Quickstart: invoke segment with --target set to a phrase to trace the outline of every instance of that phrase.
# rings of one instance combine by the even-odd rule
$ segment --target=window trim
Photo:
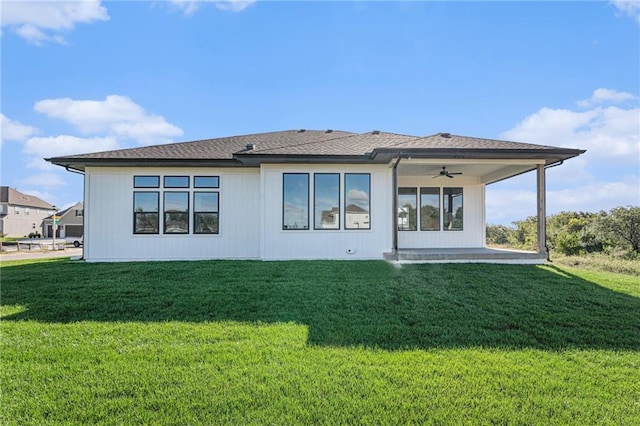
[[[442,187],[420,187],[419,195],[420,207],[420,231],[429,232],[437,232],[442,231],[443,218],[442,217]],[[437,204],[438,212],[438,219],[437,221],[438,225],[438,229],[425,229],[424,224],[422,220],[422,211],[423,207],[422,200],[423,190],[430,190],[428,189],[437,190],[437,194],[435,193],[427,194],[425,195],[438,195],[438,206]]]
[[[189,198],[190,191],[163,191],[163,195],[162,199],[163,203],[162,210],[163,214],[162,219],[163,217],[163,235],[185,235],[190,233],[190,225],[189,221],[190,211],[190,202]],[[166,194],[186,194],[187,207],[185,213],[182,213],[186,215],[186,232],[167,232],[167,226],[166,213],[167,215],[166,206]]]
[[[282,230],[287,231],[309,231],[310,229],[309,217],[310,209],[309,202],[310,204],[310,173],[306,172],[296,172],[284,173],[283,171],[282,176]],[[307,215],[306,228],[286,228],[285,225],[285,175],[305,175],[307,180],[307,189],[306,194],[307,198],[306,203]]]
[[[356,230],[367,231],[372,229],[371,218],[371,173],[357,173],[353,172],[349,173],[345,172],[344,175],[344,230]],[[357,227],[348,227],[347,214],[348,203],[347,202],[347,178],[351,175],[364,175],[368,176],[368,186],[367,190],[368,200],[368,208],[367,213],[369,217],[368,226],[367,228]]]
[[[158,235],[160,228],[160,191],[133,191],[133,235]],[[144,211],[140,212],[136,212],[136,200],[135,193],[145,193],[156,194],[157,201],[158,211],[154,212],[148,212]],[[155,232],[138,232],[136,229],[136,220],[138,214],[155,214],[157,217],[157,228]]]
[[[418,223],[418,209],[419,211],[418,202],[418,187],[398,187],[398,191],[397,195],[398,199],[398,211],[400,207],[399,199],[401,190],[414,190],[415,212],[415,229],[408,228],[404,229],[400,228],[400,223],[398,220],[398,231],[406,232],[409,231],[418,231],[419,228]],[[411,195],[409,194],[401,194],[404,195]],[[400,214],[397,211],[396,214]],[[408,221],[410,224],[409,220]]]
[[[319,173],[314,173],[313,182],[313,190],[314,194],[313,201],[313,219],[314,225],[313,230],[324,231],[340,231],[342,226],[341,221],[341,181],[341,177],[339,172],[321,172]],[[320,227],[322,220],[320,220],[320,223],[316,223],[316,208],[317,190],[316,177],[320,175],[333,176],[337,176],[338,183],[337,194],[337,202],[338,206],[337,219],[337,228],[324,228]]]
[[[218,175],[195,175],[197,176],[193,176],[193,186],[191,186],[195,189],[201,189],[205,188],[214,189],[219,189],[220,187],[220,176]],[[217,180],[217,185],[215,186],[205,186],[199,185],[195,182],[199,179],[197,178],[216,178]]]
[[[443,231],[450,232],[458,232],[464,230],[464,187],[442,187],[442,227]],[[445,209],[445,190],[448,189],[455,190],[459,189],[462,197],[462,210],[463,214],[460,228],[448,229],[445,223],[446,217],[448,213]],[[452,213],[452,219],[454,214]],[[453,224],[453,218],[451,222]]]
[[[193,235],[219,235],[220,231],[220,196],[219,191],[193,191],[193,212],[192,216],[193,222]],[[196,232],[196,216],[200,213],[215,213],[217,216],[218,225],[216,231],[217,232]],[[200,211],[196,210],[196,194],[217,194],[217,211]]]
[[[178,189],[187,189],[191,188],[190,181],[190,176],[176,175],[164,175],[162,180],[163,184],[163,188]],[[167,181],[168,177],[169,179],[174,178],[186,178],[186,187],[185,185],[177,186],[171,185],[167,185]]]
[[[160,176],[158,175],[134,175],[133,178],[133,187],[136,188],[160,188]],[[136,178],[156,178],[158,183],[154,186],[142,185],[137,185],[136,182]]]

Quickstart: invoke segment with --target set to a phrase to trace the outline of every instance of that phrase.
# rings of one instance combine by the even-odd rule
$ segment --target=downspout
[[[65,166],[65,170],[69,172],[70,172],[82,175],[84,176],[86,174],[83,172],[75,169],[71,169],[69,166]]]
[[[393,228],[392,232],[393,240],[393,254],[397,262],[398,258],[398,229],[397,206],[397,193],[398,183],[397,168],[400,162],[402,157],[402,153],[399,153],[398,157],[394,163],[392,170],[392,192],[393,196],[392,201],[392,224]]]

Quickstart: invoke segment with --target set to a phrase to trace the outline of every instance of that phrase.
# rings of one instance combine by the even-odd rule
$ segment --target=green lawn
[[[55,260],[35,262],[1,262],[1,369],[0,424],[374,424],[640,424],[640,284],[637,277],[550,266],[480,265],[405,265],[398,269],[384,262],[266,262],[230,261],[94,264]]]

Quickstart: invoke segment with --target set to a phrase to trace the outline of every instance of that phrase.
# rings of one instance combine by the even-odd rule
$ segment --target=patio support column
[[[544,164],[538,164],[537,167],[537,241],[538,253],[543,254],[547,253],[546,240],[546,189],[545,166]]]

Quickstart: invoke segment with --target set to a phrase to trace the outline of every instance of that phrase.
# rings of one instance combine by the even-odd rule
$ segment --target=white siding
[[[85,180],[85,248],[84,255],[87,261],[171,260],[222,259],[240,258],[245,259],[258,258],[260,254],[259,229],[260,173],[258,169],[214,168],[101,168],[87,168]],[[205,175],[221,176],[219,192],[220,233],[215,235],[166,235],[161,232],[156,235],[133,235],[133,175],[186,175],[190,176]],[[189,223],[193,227],[193,206],[190,199]]]
[[[391,170],[387,165],[371,166],[347,165],[294,165],[268,164],[261,167],[261,227],[262,231],[261,258],[269,259],[382,259],[383,253],[391,250],[392,242],[392,228],[391,205],[392,195]],[[310,198],[309,202],[310,230],[282,230],[283,173],[309,173]],[[340,230],[313,230],[313,224],[313,173],[340,173]],[[344,173],[371,173],[370,209],[371,230],[344,230]]]
[[[429,176],[422,177],[400,176],[398,180],[399,187],[463,187],[463,231],[421,231],[418,224],[418,231],[398,231],[398,248],[468,248],[485,246],[485,214],[484,203],[485,185],[479,183],[478,179],[459,176],[453,179],[443,178],[433,179]],[[418,188],[418,218],[419,216],[420,196]]]

